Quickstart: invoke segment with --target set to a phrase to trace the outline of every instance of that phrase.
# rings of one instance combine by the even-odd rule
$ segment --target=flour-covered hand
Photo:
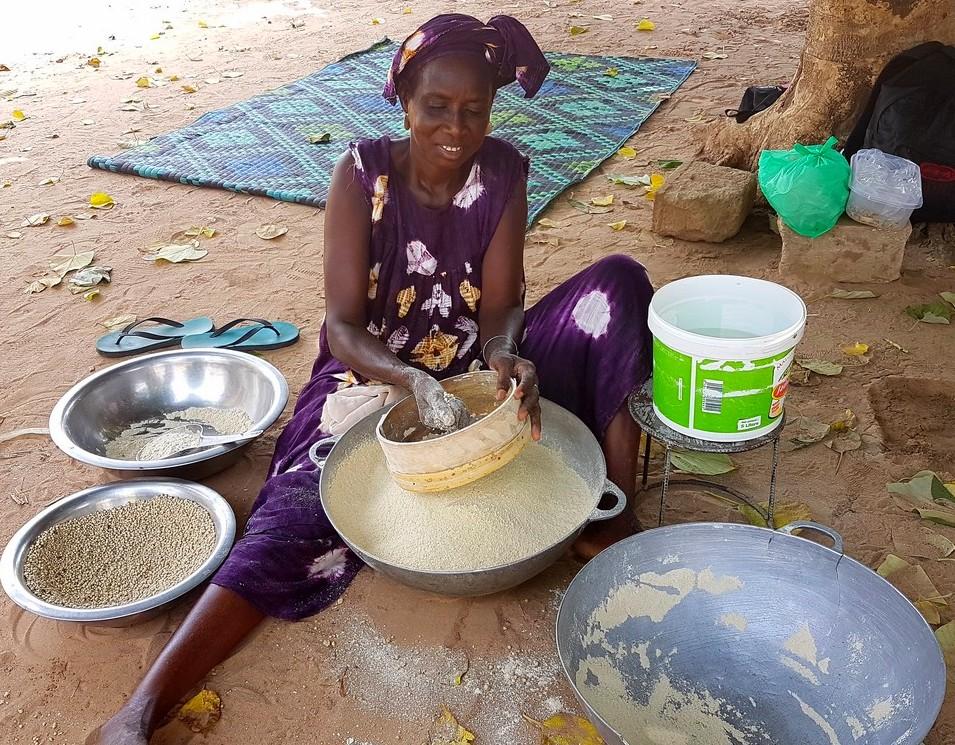
[[[414,370],[409,376],[409,386],[418,407],[420,420],[428,428],[438,432],[452,432],[470,424],[471,416],[466,407],[460,399],[447,393],[437,380],[424,372]]]

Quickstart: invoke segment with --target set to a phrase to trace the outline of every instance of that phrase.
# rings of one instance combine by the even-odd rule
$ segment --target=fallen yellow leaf
[[[371,21],[371,25],[380,25],[384,22],[383,19],[379,18],[372,18]]]
[[[549,218],[543,218],[538,221],[538,225],[542,227],[551,228],[558,228],[563,226],[561,224]]]
[[[204,20],[200,19],[198,22],[198,26],[205,29],[208,28],[208,23]]]
[[[869,345],[861,342],[858,342],[854,344],[843,346],[842,350],[846,355],[853,356],[861,356],[866,354],[869,350]]]
[[[410,6],[405,6],[407,7],[403,8],[402,14],[412,14],[413,10]]]
[[[24,121],[27,117],[22,110],[16,109],[12,113],[12,119],[15,121],[20,122]]]
[[[150,40],[157,40],[161,38],[162,33],[155,33],[150,36]]]
[[[586,719],[569,713],[558,713],[542,721],[537,721],[523,714],[523,718],[538,729],[541,734],[541,745],[604,745],[604,741],[592,723]]]
[[[161,74],[164,72],[163,71],[162,67],[157,66],[154,71],[157,74]]]
[[[154,82],[150,78],[146,76],[142,76],[136,80],[137,87],[144,88],[148,88],[155,87]]]
[[[40,186],[50,185],[54,185],[60,181],[60,177],[48,177],[39,182]]]
[[[621,220],[608,224],[615,231],[619,231],[623,230],[626,226],[627,222],[626,220]]]
[[[88,301],[92,301],[95,298],[100,295],[100,291],[97,289],[91,289],[83,294],[83,298]]]
[[[647,187],[645,195],[647,199],[654,200],[658,190],[665,184],[665,177],[661,174],[652,174],[650,178],[651,183],[649,187]]]
[[[57,226],[70,226],[75,225],[75,221],[72,217],[68,216],[62,216],[57,219]]]
[[[474,742],[475,735],[460,725],[453,714],[447,707],[443,705],[441,714],[433,723],[429,731],[428,745],[468,745]]]
[[[589,29],[585,27],[576,25],[572,25],[569,29],[569,34],[573,36],[583,34],[589,31]]]
[[[655,28],[655,23],[648,19],[643,19],[638,23],[636,27],[638,31],[653,31]]]
[[[105,193],[93,193],[90,197],[90,207],[98,209],[109,209],[113,207],[115,203],[112,197]]]
[[[610,194],[602,197],[595,197],[591,199],[591,204],[598,206],[604,207],[612,205],[614,201],[614,195]]]
[[[207,689],[203,689],[181,707],[178,713],[178,718],[194,733],[207,734],[221,718],[222,706],[221,697],[214,691]]]
[[[631,160],[635,158],[637,154],[637,150],[632,147],[628,146],[623,146],[616,152],[619,156],[627,160]]]
[[[189,84],[181,86],[181,87],[185,94],[192,94],[197,92],[197,88]]]
[[[101,64],[101,60],[97,57],[94,56],[89,59],[86,64],[91,67],[95,68],[99,68]]]

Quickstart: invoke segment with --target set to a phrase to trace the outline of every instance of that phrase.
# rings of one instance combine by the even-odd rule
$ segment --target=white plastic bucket
[[[805,304],[797,294],[786,288],[765,280],[729,275],[711,275],[686,278],[669,283],[656,292],[650,304],[648,323],[653,336],[653,398],[655,413],[674,430],[704,440],[727,442],[750,440],[770,433],[780,425],[795,347],[803,336],[807,314]]]

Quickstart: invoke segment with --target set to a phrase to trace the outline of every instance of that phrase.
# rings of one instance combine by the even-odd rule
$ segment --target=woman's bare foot
[[[89,734],[85,741],[85,745],[148,745],[149,738],[147,736],[140,716],[121,710],[101,726]]]
[[[583,562],[588,562],[606,548],[630,536],[642,531],[642,527],[634,514],[629,510],[625,510],[621,515],[610,520],[590,523],[574,543],[571,550],[574,557]]]

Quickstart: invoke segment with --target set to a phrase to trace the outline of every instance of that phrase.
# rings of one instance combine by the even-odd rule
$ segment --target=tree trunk
[[[844,138],[851,130],[865,105],[876,77],[894,56],[929,40],[955,45],[955,2],[951,0],[809,0],[809,24],[806,42],[795,77],[789,89],[771,108],[740,125],[728,119],[714,124],[702,149],[702,159],[754,171],[761,149],[788,149],[796,142],[811,143],[822,142],[831,134]]]

